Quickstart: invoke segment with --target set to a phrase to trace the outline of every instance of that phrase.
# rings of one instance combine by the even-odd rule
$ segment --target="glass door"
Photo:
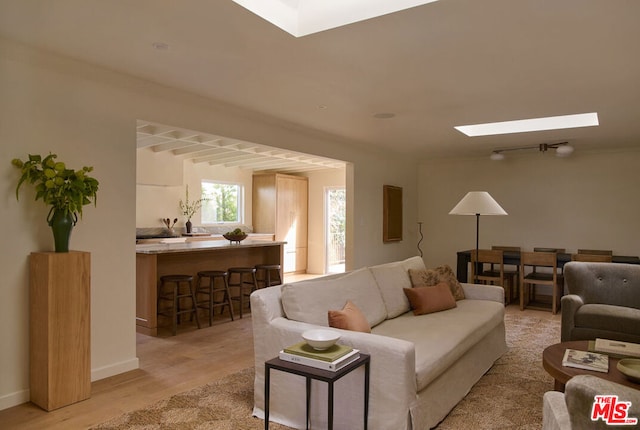
[[[345,232],[346,226],[346,190],[342,187],[329,187],[325,189],[325,236],[326,262],[325,273],[340,273],[345,271],[345,248],[346,236]]]

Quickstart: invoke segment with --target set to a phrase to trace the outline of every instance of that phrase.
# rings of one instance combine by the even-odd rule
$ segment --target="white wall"
[[[386,183],[405,187],[405,221],[417,219],[417,165],[410,161],[313,133],[226,105],[65,58],[31,49],[0,38],[0,161],[0,173],[4,184],[0,206],[0,216],[5,224],[0,269],[2,273],[0,311],[4,322],[0,327],[0,410],[28,400],[28,256],[30,252],[52,250],[52,235],[45,221],[47,209],[41,202],[32,202],[28,193],[17,203],[13,193],[19,172],[8,163],[14,157],[24,158],[26,154],[55,152],[70,166],[93,165],[100,184],[97,208],[87,207],[84,218],[72,234],[71,248],[92,252],[92,285],[91,336],[92,376],[95,380],[137,367],[135,336],[135,245],[133,239],[136,223],[136,120],[143,119],[293,150],[332,157],[353,163],[353,168],[347,169],[347,183],[353,220],[348,220],[351,266],[356,267],[404,258],[416,254],[410,236],[415,236],[415,228],[405,223],[406,241],[391,245],[382,245],[382,185]]]
[[[155,153],[147,148],[137,150],[137,164],[138,170],[137,181],[136,228],[153,227],[165,227],[160,218],[179,218],[176,227],[183,228],[186,221],[180,210],[179,201],[186,198],[186,185],[189,185],[189,201],[197,200],[200,196],[202,180],[208,180],[224,182],[242,183],[244,187],[245,198],[244,203],[244,224],[250,226],[252,222],[252,171],[236,167],[228,168],[222,166],[212,166],[207,163],[197,163],[166,153]],[[191,219],[194,226],[201,226],[201,210]]]
[[[560,247],[574,253],[578,248],[611,249],[618,255],[640,255],[640,231],[638,227],[640,176],[637,171],[640,164],[640,149],[621,152],[581,152],[578,146],[570,158],[558,158],[552,154],[530,153],[497,162],[488,159],[444,160],[423,163],[419,170],[419,218],[423,221],[425,260],[427,265],[449,264],[455,269],[456,251],[475,248],[475,217],[447,214],[468,191],[488,191],[508,213],[508,216],[480,216],[480,248],[494,245],[520,246],[524,250],[531,250],[535,247]]]

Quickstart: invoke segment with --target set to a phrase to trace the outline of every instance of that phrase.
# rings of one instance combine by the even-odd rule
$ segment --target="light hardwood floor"
[[[250,314],[243,318],[232,322],[228,318],[215,320],[213,326],[197,330],[193,327],[181,328],[175,337],[169,336],[168,330],[156,338],[138,334],[137,339],[137,353],[140,363],[139,369],[92,383],[92,394],[90,399],[48,413],[29,402],[0,412],[0,429],[84,429],[178,393],[203,385],[245,368],[253,366],[252,328]],[[520,315],[533,315],[559,321],[560,315],[553,315],[549,312],[530,310],[520,311],[517,305],[508,305],[505,312]]]

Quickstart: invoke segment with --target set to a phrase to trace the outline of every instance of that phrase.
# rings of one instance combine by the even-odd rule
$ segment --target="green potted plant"
[[[12,159],[12,165],[21,170],[22,174],[16,188],[16,199],[19,200],[19,191],[23,183],[29,183],[33,185],[36,191],[35,200],[42,199],[44,203],[51,206],[46,220],[53,231],[56,252],[68,252],[70,235],[73,227],[77,222],[79,214],[82,219],[82,210],[83,206],[91,203],[96,204],[97,194],[99,182],[87,174],[92,171],[93,167],[84,167],[79,170],[68,169],[63,162],[56,161],[57,155],[51,153],[44,158],[40,155],[28,155],[28,160]]]
[[[189,202],[189,197],[188,184],[186,187],[186,197],[185,201],[181,200],[179,202],[181,212],[187,219],[185,224],[186,228],[186,233],[190,234],[192,231],[192,224],[191,219],[196,212],[200,209],[204,201],[206,201],[209,199],[203,198],[193,201]]]

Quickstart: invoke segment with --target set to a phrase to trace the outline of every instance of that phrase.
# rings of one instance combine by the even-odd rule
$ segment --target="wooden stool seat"
[[[270,287],[274,285],[278,285],[282,283],[281,274],[280,276],[281,264],[259,264],[255,266],[258,285],[262,284],[262,287],[266,288]],[[272,280],[271,272],[275,272],[277,279]]]
[[[252,292],[258,289],[258,285],[256,275],[256,267],[232,267],[227,270],[228,274],[228,287],[231,288],[238,287],[238,295],[231,296],[231,299],[239,302],[239,308],[240,318],[243,318],[243,310],[245,302],[245,297],[248,298]],[[237,278],[236,282],[232,281],[235,274]],[[249,288],[248,292],[244,291]],[[248,276],[248,280],[244,278]]]
[[[209,325],[211,327],[215,308],[220,307],[220,313],[224,312],[224,307],[228,306],[232,322],[234,320],[234,316],[230,293],[227,281],[228,272],[215,270],[199,271],[197,274],[196,299],[200,296],[207,296],[206,300],[197,301],[197,307],[203,309],[207,309],[209,314]],[[222,293],[222,300],[215,300],[216,293]],[[215,279],[222,280],[222,286],[216,286]],[[204,279],[209,279],[207,286],[203,282]]]
[[[193,276],[189,275],[175,274],[177,275],[165,275],[160,277],[160,284],[158,288],[158,296],[157,301],[158,315],[163,315],[172,318],[172,333],[175,337],[177,330],[177,324],[180,323],[180,316],[183,314],[195,314],[198,329],[200,328],[200,324],[197,313],[195,290],[193,287]],[[186,308],[181,308],[181,301],[188,298],[192,304]],[[188,291],[182,291],[180,287],[183,283],[188,285]],[[160,304],[164,301],[170,302],[171,305],[163,308]],[[172,288],[167,288],[168,284],[173,284]]]

